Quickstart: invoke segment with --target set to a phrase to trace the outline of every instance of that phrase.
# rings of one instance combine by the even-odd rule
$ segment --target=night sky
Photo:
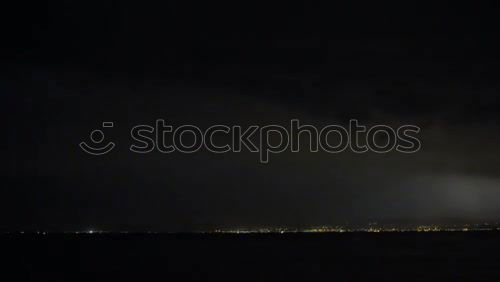
[[[379,2],[340,4],[324,7],[286,3],[280,5],[191,3],[154,5],[133,1],[100,1],[96,4],[79,1],[50,1],[47,14],[45,5],[22,7],[23,16],[7,22],[2,47],[1,105],[3,120],[1,207],[1,231],[38,230],[64,231],[73,230],[193,231],[223,227],[287,226],[296,227],[353,223],[365,224],[374,221],[402,224],[500,221],[500,130],[498,14],[493,7],[451,4],[427,6],[404,4],[383,6]],[[242,125],[288,124],[293,117],[317,126],[332,124],[346,125],[352,118],[365,125],[382,124],[393,126],[412,124],[420,127],[421,150],[414,154],[377,154],[289,152],[273,155],[268,164],[259,163],[257,154],[248,152],[215,154],[203,150],[193,154],[134,154],[129,151],[131,127],[138,124],[153,124],[160,117],[173,125],[192,124],[204,128],[215,124]],[[77,145],[104,121],[114,121],[115,127],[106,131],[106,138],[118,144],[111,154],[96,157],[84,154]]]

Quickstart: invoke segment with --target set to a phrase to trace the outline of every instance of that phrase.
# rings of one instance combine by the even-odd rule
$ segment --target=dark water
[[[2,263],[4,272],[14,272],[16,279],[7,281],[111,281],[189,281],[196,280],[207,281],[211,278],[218,280],[233,280],[278,281],[296,279],[307,281],[323,280],[336,281],[364,281],[368,280],[385,281],[500,281],[500,232],[448,232],[444,233],[376,233],[307,234],[219,235],[196,235],[192,234],[162,235],[133,234],[123,235],[4,235],[1,240],[2,254],[7,262]]]

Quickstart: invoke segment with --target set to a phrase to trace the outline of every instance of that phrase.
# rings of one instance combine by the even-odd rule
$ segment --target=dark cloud
[[[1,198],[5,212],[4,229],[12,230],[44,228],[58,230],[96,228],[119,230],[194,230],[219,226],[287,225],[302,226],[383,220],[398,222],[498,219],[498,143],[498,45],[485,16],[463,25],[461,13],[449,12],[445,21],[439,12],[423,20],[408,11],[386,17],[376,13],[365,13],[354,7],[345,7],[349,12],[332,14],[304,6],[278,17],[278,9],[270,9],[260,18],[248,10],[249,16],[199,11],[186,13],[186,7],[151,7],[125,2],[121,4],[85,5],[68,3],[51,5],[48,25],[33,25],[32,36],[4,49],[11,57],[4,62],[12,70],[2,77],[3,103],[8,124],[6,145],[2,150],[5,188]],[[288,124],[293,117],[312,125],[345,124],[353,117],[368,125],[384,123],[394,127],[412,123],[421,127],[422,150],[415,154],[337,154],[301,152],[273,155],[269,165],[259,163],[257,154],[246,152],[219,155],[208,153],[131,155],[129,129],[136,124],[153,124],[160,117],[174,125],[194,124],[205,128],[213,124],[242,125]],[[104,157],[94,158],[82,153],[76,145],[103,121],[114,121],[116,126],[108,135],[118,144],[115,152]]]

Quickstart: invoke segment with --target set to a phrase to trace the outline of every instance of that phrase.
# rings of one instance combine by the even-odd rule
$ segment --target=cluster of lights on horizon
[[[369,233],[392,232],[458,232],[481,231],[500,231],[500,223],[487,223],[475,224],[453,225],[446,226],[434,225],[421,225],[413,227],[389,227],[379,226],[375,223],[370,223],[367,227],[351,228],[344,226],[321,226],[301,229],[281,227],[244,228],[236,228],[218,229],[206,231],[186,232],[167,232],[147,231],[143,232],[125,231],[111,231],[92,229],[81,231],[52,232],[46,231],[38,231],[30,232],[26,231],[10,232],[5,232],[5,234],[35,234],[39,235],[56,234],[78,234],[86,235],[109,234],[163,234],[182,233],[205,234],[267,234],[312,233],[343,233],[364,232]]]

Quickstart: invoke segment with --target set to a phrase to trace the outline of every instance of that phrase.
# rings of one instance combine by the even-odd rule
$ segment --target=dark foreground
[[[500,281],[500,232],[444,232],[440,233],[352,233],[334,234],[287,234],[221,235],[185,234],[169,235],[165,234],[33,235],[2,235],[1,242],[4,272],[12,272],[16,281],[171,281],[210,280],[229,280],[282,281],[287,279],[338,281],[366,280],[387,281]]]

